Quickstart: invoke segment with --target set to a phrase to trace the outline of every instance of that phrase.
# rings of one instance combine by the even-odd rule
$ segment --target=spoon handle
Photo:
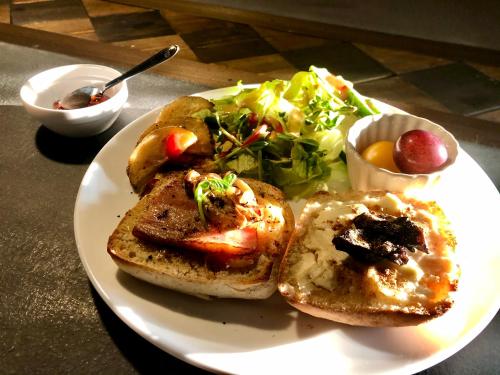
[[[101,93],[103,93],[110,88],[123,81],[128,79],[137,74],[142,72],[175,56],[180,49],[178,45],[172,45],[158,52],[146,60],[132,68],[118,77],[108,82],[104,87]]]

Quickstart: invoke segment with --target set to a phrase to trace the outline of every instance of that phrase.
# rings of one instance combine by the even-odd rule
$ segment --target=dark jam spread
[[[406,264],[409,260],[408,251],[413,252],[417,250],[428,253],[428,251],[425,241],[423,230],[407,217],[394,217],[386,215],[382,216],[377,216],[370,214],[364,213],[354,218],[352,225],[346,228],[338,235],[334,237],[333,242],[337,250],[346,252],[355,259],[363,262],[373,264],[384,260],[388,260],[398,265]]]
[[[85,107],[87,107],[99,104],[109,99],[109,97],[105,95],[97,94],[99,95],[92,95],[88,103]],[[57,100],[52,104],[53,109],[60,110],[67,110],[62,105],[60,101],[61,100]]]

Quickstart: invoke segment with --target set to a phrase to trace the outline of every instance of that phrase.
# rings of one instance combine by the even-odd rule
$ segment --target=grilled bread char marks
[[[133,234],[143,240],[184,249],[218,253],[247,254],[256,251],[277,254],[284,253],[283,236],[290,238],[291,232],[285,222],[293,221],[293,216],[281,192],[277,189],[267,184],[253,180],[245,180],[253,191],[257,199],[257,205],[262,213],[263,219],[258,221],[243,223],[234,209],[228,208],[211,208],[223,210],[225,215],[223,224],[205,226],[200,217],[197,205],[193,197],[189,195],[184,183],[185,172],[170,172],[162,178],[163,182],[162,186],[149,201],[133,229]]]
[[[454,253],[456,243],[442,210],[433,202],[422,202],[394,194],[382,192],[353,192],[341,195],[319,194],[310,199],[299,221],[296,233],[292,239],[281,267],[279,289],[292,305],[310,314],[349,324],[371,326],[395,326],[414,325],[443,314],[453,303],[450,293],[456,289],[459,272]],[[363,213],[379,215],[405,216],[422,228],[429,253],[420,251],[408,252],[408,263],[400,266],[388,260],[372,263],[362,262],[335,248],[332,239],[351,225],[355,217]]]

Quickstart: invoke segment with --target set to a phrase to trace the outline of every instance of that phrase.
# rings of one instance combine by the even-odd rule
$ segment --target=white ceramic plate
[[[352,327],[310,317],[291,308],[277,294],[265,301],[222,300],[206,301],[157,287],[135,279],[119,271],[106,251],[107,239],[125,212],[135,204],[137,197],[132,192],[125,170],[128,158],[142,130],[152,123],[158,113],[157,109],[135,120],[107,143],[91,164],[82,181],[75,205],[74,228],[79,254],[89,278],[100,295],[115,313],[136,332],[165,351],[187,362],[212,371],[232,373],[280,373],[295,374],[332,372],[357,374],[372,373],[414,373],[425,369],[447,358],[462,348],[481,332],[498,311],[500,304],[500,243],[497,239],[497,215],[500,210],[500,197],[495,187],[483,171],[465,152],[461,151],[458,159],[460,175],[453,176],[437,195],[455,228],[459,243],[458,249],[463,272],[454,307],[442,317],[421,326],[405,328],[374,328]],[[207,98],[214,98],[230,93],[230,88],[198,94]]]

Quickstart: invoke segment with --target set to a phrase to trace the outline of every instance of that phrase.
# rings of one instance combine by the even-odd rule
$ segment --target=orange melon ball
[[[383,168],[393,172],[399,173],[400,171],[396,165],[394,161],[393,156],[394,142],[388,141],[379,141],[372,144],[365,149],[361,154],[362,158],[376,166],[380,168]]]

